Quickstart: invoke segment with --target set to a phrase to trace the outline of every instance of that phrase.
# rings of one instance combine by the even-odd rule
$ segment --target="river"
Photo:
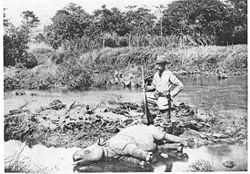
[[[230,110],[239,112],[243,114],[247,112],[247,76],[232,77],[224,80],[219,80],[213,76],[202,76],[199,75],[195,76],[183,76],[179,77],[184,84],[184,90],[174,99],[174,103],[177,104],[183,102],[188,105],[193,105],[200,109]],[[29,109],[33,110],[37,109],[41,106],[47,106],[49,102],[55,99],[60,99],[64,104],[69,104],[75,101],[92,106],[112,100],[117,100],[125,102],[133,102],[138,103],[142,102],[143,98],[142,89],[131,89],[127,88],[125,89],[121,89],[114,87],[111,89],[93,89],[86,91],[53,90],[41,91],[31,90],[33,91],[26,91],[27,94],[34,93],[38,96],[25,95],[21,96],[16,96],[13,91],[5,92],[4,95],[4,113],[8,113],[9,110],[15,109],[20,106],[28,103]]]
[[[213,76],[181,76],[179,77],[184,84],[185,88],[173,101],[177,105],[182,102],[188,105],[196,106],[199,110],[213,112],[219,115],[227,114],[231,117],[247,117],[247,76],[232,77],[224,80],[219,80]],[[27,95],[20,96],[16,96],[14,91],[6,92],[4,94],[4,113],[6,114],[10,110],[15,109],[25,104],[32,111],[34,111],[42,106],[48,106],[48,103],[56,99],[60,99],[64,103],[68,105],[76,101],[83,104],[87,104],[91,107],[95,107],[99,104],[105,105],[108,101],[115,100],[117,101],[141,103],[143,98],[142,91],[141,89],[120,89],[115,87],[111,89],[93,89],[86,91],[51,90],[47,91],[26,91]],[[227,145],[228,151],[221,153],[213,147],[201,147],[197,149],[185,149],[184,152],[188,154],[189,158],[188,162],[169,162],[168,165],[159,163],[154,166],[150,171],[185,171],[190,164],[196,160],[204,159],[208,161],[212,164],[215,171],[225,171],[230,170],[243,171],[247,170],[247,145]],[[71,158],[74,149],[54,148],[48,148],[41,145],[37,145],[32,148],[24,147],[28,150],[27,156],[32,160],[37,160],[37,157],[41,157],[37,163],[37,164],[41,163],[42,169],[47,169],[44,171],[64,171],[66,170],[73,171],[72,159]],[[78,169],[77,171],[95,171],[99,172],[108,171],[145,171],[141,169],[121,166],[117,168],[115,164],[101,164],[98,166]],[[5,142],[5,157],[9,156],[13,151],[18,152],[23,145],[21,142]],[[227,168],[221,164],[228,160],[236,161],[236,166],[233,168]],[[35,92],[37,96],[28,95]]]

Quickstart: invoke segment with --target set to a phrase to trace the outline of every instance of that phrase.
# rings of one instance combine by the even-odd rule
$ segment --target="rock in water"
[[[64,108],[65,108],[66,105],[61,102],[61,101],[57,99],[57,100],[52,101],[49,105],[51,108],[52,109],[58,110]]]
[[[20,96],[26,95],[26,92],[23,90],[17,90],[19,91],[15,91],[15,95]]]
[[[227,161],[223,163],[224,166],[228,168],[232,168],[236,165],[234,161]]]
[[[187,172],[210,172],[214,171],[213,167],[212,166],[208,161],[203,160],[199,160],[197,161],[193,163],[191,163],[193,164],[189,166],[190,168],[191,169]]]

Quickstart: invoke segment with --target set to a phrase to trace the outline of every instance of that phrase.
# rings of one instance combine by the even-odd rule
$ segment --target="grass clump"
[[[5,167],[5,172],[12,173],[27,173],[32,171],[29,169],[29,165],[23,160],[20,158],[21,154],[24,150],[26,146],[27,145],[24,145],[20,152],[16,155],[15,153],[13,156],[8,157],[4,159]]]

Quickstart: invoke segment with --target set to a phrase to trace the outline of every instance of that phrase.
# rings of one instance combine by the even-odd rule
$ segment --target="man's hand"
[[[153,86],[149,86],[145,85],[144,88],[146,92],[154,91],[155,89],[155,87]]]
[[[161,94],[163,95],[161,96],[168,97],[166,98],[171,99],[171,96],[169,91],[163,91]]]

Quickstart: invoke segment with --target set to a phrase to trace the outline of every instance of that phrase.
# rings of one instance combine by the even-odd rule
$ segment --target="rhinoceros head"
[[[92,145],[80,150],[76,151],[73,155],[73,161],[78,165],[87,165],[101,160],[103,156],[104,152],[104,151],[101,145],[99,145],[100,143],[100,139],[98,142]]]

